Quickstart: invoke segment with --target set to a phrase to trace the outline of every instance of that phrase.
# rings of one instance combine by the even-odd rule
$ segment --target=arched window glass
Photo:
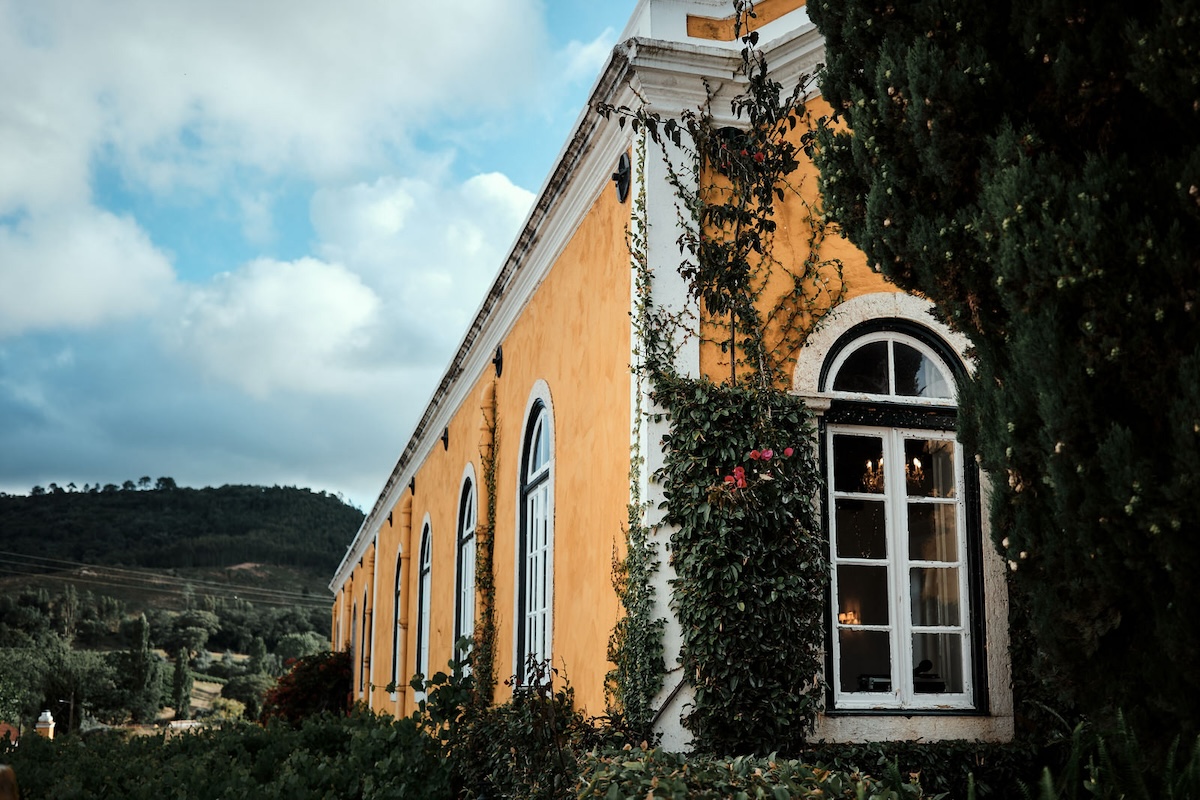
[[[420,548],[419,565],[418,618],[415,671],[429,678],[429,669],[431,583],[431,531],[428,521],[423,528]]]
[[[553,522],[551,482],[552,460],[548,412],[544,404],[538,400],[531,411],[524,439],[521,477],[521,517],[518,574],[519,603],[517,652],[520,670],[531,660],[541,662],[551,659],[552,603],[551,599]]]
[[[832,401],[824,420],[823,445],[827,476],[825,503],[832,569],[830,625],[833,674],[829,678],[835,709],[963,709],[978,706],[981,662],[977,601],[979,551],[977,481],[955,436],[955,374],[947,347],[908,323],[891,330],[876,324],[870,332],[849,336],[831,355],[823,383]]]
[[[895,401],[937,404],[954,403],[954,386],[943,360],[929,346],[913,336],[897,332],[882,331],[864,336],[851,347],[845,348],[835,358],[831,371],[833,376],[831,387],[835,394],[852,396],[858,395]]]
[[[455,642],[473,637],[475,618],[475,584],[477,497],[473,481],[468,477],[464,483],[460,499],[458,519],[456,589]],[[461,658],[470,650],[469,645],[463,652],[457,653]]]

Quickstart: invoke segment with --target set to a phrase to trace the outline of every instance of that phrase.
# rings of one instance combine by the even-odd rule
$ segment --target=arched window
[[[458,517],[456,581],[455,643],[473,637],[475,618],[475,573],[476,551],[477,497],[473,481],[468,476],[464,482],[460,499]],[[470,650],[469,646],[457,656],[464,657]]]
[[[370,644],[368,638],[370,612],[367,605],[368,599],[367,594],[364,590],[362,603],[361,630],[360,638],[361,646],[361,651],[359,665],[359,690],[360,694],[364,693],[366,688],[366,679],[370,658]]]
[[[978,476],[955,437],[956,381],[964,369],[949,347],[925,328],[903,320],[866,322],[846,332],[831,350],[820,377],[821,391],[831,402],[823,420],[823,456],[827,477],[825,508],[832,566],[830,684],[834,709],[962,710],[980,707],[985,679],[982,649]]]
[[[551,424],[546,404],[537,399],[530,412],[524,437],[520,484],[521,510],[518,573],[518,620],[517,643],[518,671],[523,670],[530,659],[537,661],[548,661],[551,657],[552,615],[552,583],[553,579],[552,550],[553,537]]]
[[[351,640],[350,645],[352,665],[361,665],[360,656],[358,634],[358,606],[355,602],[352,606],[351,633]],[[359,684],[358,691],[361,692],[361,685],[362,673],[360,667],[359,672]]]
[[[429,678],[429,656],[431,585],[431,534],[430,523],[426,521],[422,533],[419,561],[418,623],[417,632],[415,671]]]
[[[400,652],[401,642],[402,578],[402,552],[398,551],[395,564],[393,600],[393,655],[391,669],[391,683],[393,687],[393,693],[395,693],[399,678]]]

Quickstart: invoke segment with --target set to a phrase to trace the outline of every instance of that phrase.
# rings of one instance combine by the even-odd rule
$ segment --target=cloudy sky
[[[636,0],[341,0],[0,0],[0,347],[0,492],[27,493],[33,485],[103,483],[167,476],[188,487],[240,483],[294,485],[340,493],[364,510],[373,503],[568,133]]]

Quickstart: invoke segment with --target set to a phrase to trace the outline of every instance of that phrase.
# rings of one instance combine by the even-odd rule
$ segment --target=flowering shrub
[[[810,414],[798,399],[773,390],[715,385],[709,382],[663,377],[656,383],[655,400],[668,409],[672,431],[664,438],[665,464],[658,474],[666,499],[666,523],[676,527],[670,539],[670,555],[676,574],[672,591],[684,638],[680,661],[696,693],[685,722],[700,749],[717,753],[792,751],[801,746],[814,721],[821,697],[823,615],[828,565],[812,497],[819,496],[820,474],[812,448],[762,446],[812,437]]]

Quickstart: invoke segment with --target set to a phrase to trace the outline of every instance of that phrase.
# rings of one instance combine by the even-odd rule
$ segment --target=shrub
[[[768,758],[739,757],[731,759],[690,757],[653,749],[639,751],[617,751],[602,755],[591,755],[587,759],[578,798],[602,797],[608,800],[639,800],[650,797],[666,800],[720,800],[737,797],[757,797],[886,798],[890,800],[926,797],[918,782],[902,777],[893,765],[881,780],[863,773],[834,771],[807,765],[800,761]]]

